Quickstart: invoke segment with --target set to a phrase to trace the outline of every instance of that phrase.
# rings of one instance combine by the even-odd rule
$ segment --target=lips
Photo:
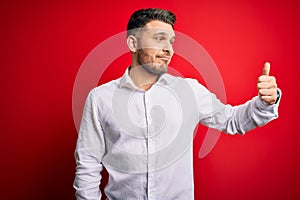
[[[171,58],[170,56],[160,55],[162,56],[157,56],[158,58],[164,61],[168,62]]]

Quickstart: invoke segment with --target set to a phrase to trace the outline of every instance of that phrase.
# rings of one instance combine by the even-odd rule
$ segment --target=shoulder
[[[112,94],[115,89],[119,86],[120,80],[122,78],[118,78],[118,79],[110,81],[94,88],[89,92],[89,96],[92,96],[98,99],[105,98],[106,98]]]
[[[207,94],[210,93],[207,88],[196,79],[192,78],[187,78],[183,77],[175,76],[168,74],[166,74],[164,78],[167,80],[170,85],[173,85],[177,86],[182,85],[186,85],[191,88],[194,92],[203,94]]]

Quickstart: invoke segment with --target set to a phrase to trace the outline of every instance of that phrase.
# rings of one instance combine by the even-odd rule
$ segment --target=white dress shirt
[[[127,71],[122,77],[93,89],[88,95],[84,109],[76,149],[75,156],[77,165],[74,186],[78,200],[100,200],[102,195],[99,188],[101,180],[101,172],[104,166],[109,173],[109,180],[105,188],[105,193],[108,199],[113,200],[190,200],[194,199],[193,171],[193,157],[192,146],[194,130],[198,123],[217,129],[230,134],[240,133],[242,134],[256,127],[261,126],[278,117],[278,102],[273,105],[266,105],[260,98],[256,97],[242,105],[237,106],[225,105],[196,80],[192,79],[176,77],[166,74],[162,75],[156,83],[147,91],[140,90],[134,85]]]

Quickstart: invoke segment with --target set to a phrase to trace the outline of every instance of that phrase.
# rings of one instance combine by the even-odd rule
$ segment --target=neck
[[[138,65],[139,66],[131,66],[129,73],[129,75],[131,78],[133,82],[136,86],[142,90],[146,91],[150,89],[153,84],[158,80],[158,75],[155,75],[150,73],[145,70],[144,70],[142,66]]]

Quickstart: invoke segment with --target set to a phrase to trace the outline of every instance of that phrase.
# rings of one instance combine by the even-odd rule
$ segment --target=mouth
[[[171,57],[169,56],[157,56],[157,57],[165,62],[169,62],[171,59]]]

